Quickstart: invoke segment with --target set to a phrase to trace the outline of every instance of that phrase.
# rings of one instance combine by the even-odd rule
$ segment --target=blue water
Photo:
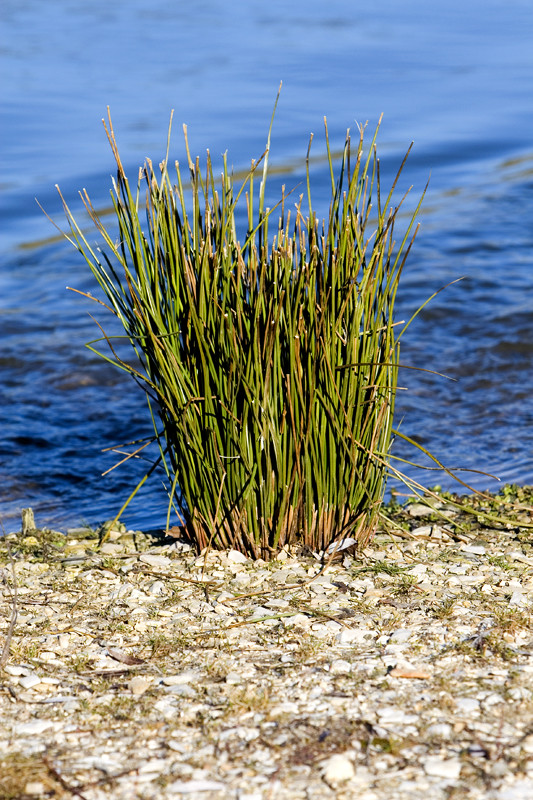
[[[96,207],[107,207],[113,162],[101,123],[109,104],[124,164],[132,176],[147,155],[155,161],[163,156],[170,108],[176,109],[171,157],[184,158],[180,124],[187,123],[192,152],[203,155],[208,146],[216,159],[225,151],[237,170],[262,153],[279,80],[284,80],[272,141],[271,163],[281,168],[287,187],[299,182],[310,131],[315,133],[315,154],[323,152],[323,116],[327,115],[332,147],[341,148],[346,129],[368,120],[372,129],[383,111],[379,145],[385,177],[393,173],[412,139],[415,143],[404,177],[417,197],[432,175],[421,218],[421,230],[404,277],[398,314],[407,317],[427,296],[456,278],[466,277],[439,295],[413,325],[404,342],[403,362],[444,372],[456,381],[405,370],[397,408],[403,431],[416,437],[450,466],[484,470],[518,483],[533,483],[533,9],[530,0],[363,2],[200,2],[193,4],[157,0],[73,1],[4,0],[1,13],[1,87],[0,214],[0,516],[7,530],[17,527],[21,507],[33,505],[39,523],[60,526],[101,521],[114,515],[143,471],[139,461],[101,477],[118,457],[101,450],[151,433],[144,400],[136,386],[83,348],[98,332],[87,313],[95,309],[65,286],[92,291],[92,278],[77,253],[67,243],[52,239],[55,231],[35,202],[36,197],[54,219],[64,225],[55,183],[76,208],[76,191],[86,186]],[[166,506],[162,483],[154,477],[124,517],[127,524],[152,527],[164,523]],[[328,171],[318,162],[313,173],[315,204],[327,210]],[[476,487],[498,488],[488,477],[464,474]],[[450,486],[450,479],[430,472],[420,479]]]

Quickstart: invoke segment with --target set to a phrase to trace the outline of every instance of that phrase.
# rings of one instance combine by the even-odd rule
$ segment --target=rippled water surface
[[[184,159],[180,123],[187,122],[192,150],[202,155],[208,146],[215,158],[227,149],[230,162],[241,169],[262,152],[279,80],[284,84],[276,118],[271,159],[288,187],[300,181],[309,132],[315,132],[315,154],[322,153],[323,115],[327,115],[332,145],[341,148],[346,128],[367,120],[372,128],[384,112],[379,144],[385,177],[398,167],[411,139],[415,144],[404,175],[418,197],[431,174],[421,220],[421,230],[404,278],[398,312],[403,318],[443,285],[464,276],[438,296],[417,319],[405,340],[403,362],[445,372],[453,381],[406,369],[398,409],[403,431],[416,437],[450,466],[486,470],[510,482],[533,483],[533,9],[529,0],[485,1],[334,2],[200,2],[192,4],[159,0],[69,1],[5,0],[2,8],[1,49],[3,80],[1,91],[0,252],[0,515],[7,529],[15,527],[21,506],[33,505],[40,523],[63,525],[102,521],[115,513],[142,472],[140,462],[100,477],[118,458],[102,449],[151,433],[144,398],[133,383],[83,348],[98,332],[87,313],[95,309],[65,286],[91,291],[93,278],[70,245],[53,238],[55,231],[35,202],[35,197],[61,226],[63,221],[54,183],[75,206],[77,189],[87,187],[97,208],[108,206],[112,159],[100,121],[110,104],[123,161],[132,175],[147,155],[157,160],[163,156],[170,108],[176,109],[171,156]],[[125,516],[128,524],[156,526],[164,522],[166,506],[162,484],[154,478]],[[319,158],[313,172],[315,206],[327,210],[328,174]],[[478,487],[496,487],[486,476],[463,474]],[[449,485],[449,479],[429,472],[422,480]]]

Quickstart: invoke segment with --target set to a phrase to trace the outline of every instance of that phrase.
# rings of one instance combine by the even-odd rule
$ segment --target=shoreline
[[[326,567],[314,556],[283,551],[273,562],[252,562],[233,550],[197,555],[178,541],[162,543],[161,536],[115,531],[100,550],[80,532],[58,543],[53,534],[9,535],[0,541],[0,563],[4,576],[0,634],[5,659],[0,707],[0,797],[21,799],[82,797],[88,800],[177,800],[192,797],[202,800],[351,800],[450,800],[525,800],[533,795],[533,518],[529,510],[517,509],[515,523],[499,526],[479,521],[492,510],[486,507],[460,518],[444,497],[438,509],[416,502],[392,512],[388,525],[362,553],[344,554]],[[533,489],[521,487],[523,507]]]

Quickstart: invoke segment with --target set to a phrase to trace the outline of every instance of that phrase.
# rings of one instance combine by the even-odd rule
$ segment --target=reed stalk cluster
[[[110,310],[120,320],[137,358],[135,364],[120,355],[113,337],[103,334],[109,348],[104,356],[131,374],[146,392],[159,450],[158,464],[166,471],[170,504],[179,514],[187,534],[198,547],[235,548],[253,557],[272,558],[284,545],[298,543],[316,551],[334,547],[350,536],[363,546],[374,533],[388,474],[399,363],[399,342],[405,326],[395,324],[394,308],[401,272],[416,232],[414,225],[419,206],[407,217],[398,241],[394,235],[401,201],[394,204],[397,177],[388,193],[382,193],[375,133],[367,147],[362,129],[354,142],[348,133],[337,169],[325,131],[331,186],[329,210],[322,220],[313,208],[308,148],[306,187],[298,198],[283,190],[272,209],[265,204],[271,133],[265,152],[238,186],[224,157],[221,178],[215,175],[209,151],[204,169],[191,157],[184,127],[188,166],[186,179],[177,161],[171,173],[168,155],[158,169],[147,159],[133,189],[122,166],[110,118],[106,128],[117,166],[112,196],[118,235],[109,231],[84,191],[83,201],[103,240],[102,250],[92,246],[64,200],[72,240],[93,271]]]

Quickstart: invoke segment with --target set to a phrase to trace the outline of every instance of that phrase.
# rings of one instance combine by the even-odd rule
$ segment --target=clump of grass
[[[366,148],[362,129],[354,142],[348,133],[336,176],[326,123],[325,134],[331,180],[331,198],[326,219],[319,219],[313,208],[308,153],[306,191],[291,205],[285,188],[273,209],[265,204],[271,131],[265,152],[238,187],[224,157],[221,181],[217,181],[209,152],[204,171],[190,155],[185,125],[189,186],[177,161],[173,178],[168,157],[157,168],[147,159],[133,189],[122,166],[110,116],[105,127],[118,168],[111,195],[119,231],[117,240],[106,228],[85,190],[80,196],[105,245],[105,253],[91,245],[63,199],[73,243],[84,256],[107,299],[107,307],[120,321],[139,361],[133,366],[120,355],[114,339],[103,334],[110,351],[103,356],[130,374],[146,391],[160,454],[157,464],[166,470],[170,500],[195,546],[231,547],[267,560],[286,544],[298,543],[321,551],[349,536],[364,546],[374,532],[385,491],[392,437],[400,339],[406,327],[395,324],[394,307],[400,276],[414,238],[417,207],[396,242],[395,229],[402,200],[394,204],[393,195],[403,164],[389,192],[382,192],[375,134]]]

